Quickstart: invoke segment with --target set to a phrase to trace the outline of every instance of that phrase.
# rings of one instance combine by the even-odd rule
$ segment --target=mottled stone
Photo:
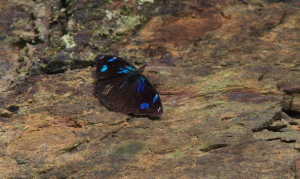
[[[298,158],[295,160],[296,164],[296,173],[295,177],[300,178],[300,158]]]
[[[300,92],[298,95],[294,96],[292,102],[290,110],[300,112]]]
[[[283,91],[287,93],[300,93],[300,82],[296,81],[298,82],[285,82],[277,83],[277,85],[278,89]]]
[[[82,1],[59,1],[55,0],[43,1],[5,1],[0,2],[2,13],[0,22],[0,178],[186,178],[294,178],[299,175],[299,127],[300,30],[300,4],[298,0],[280,1],[195,0],[181,1]],[[137,66],[147,63],[144,73],[151,81],[159,92],[164,106],[164,113],[160,119],[150,119],[146,117],[128,116],[111,111],[101,104],[93,94],[94,84],[94,57],[100,54],[114,55],[128,59]]]

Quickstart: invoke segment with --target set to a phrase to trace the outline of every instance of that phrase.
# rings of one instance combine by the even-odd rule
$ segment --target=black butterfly
[[[95,76],[96,80],[94,93],[104,104],[112,110],[121,113],[125,114],[144,115],[148,115],[152,117],[160,117],[163,112],[161,101],[158,93],[155,88],[142,73],[145,67],[144,66],[138,69],[123,59],[117,57],[105,55],[100,55],[95,58],[96,64],[96,71]]]

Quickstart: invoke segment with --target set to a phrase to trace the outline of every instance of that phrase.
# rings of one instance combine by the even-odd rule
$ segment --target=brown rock
[[[299,26],[300,16],[299,0],[279,1],[194,0],[184,1],[60,1],[54,0],[38,1],[1,1],[0,34],[0,178],[192,178],[295,178],[299,173],[299,84],[300,35]],[[160,92],[165,111],[164,115],[159,119],[123,115],[109,110],[97,100],[93,93],[94,57],[99,54],[116,55],[132,61],[137,66],[147,63],[145,73]]]

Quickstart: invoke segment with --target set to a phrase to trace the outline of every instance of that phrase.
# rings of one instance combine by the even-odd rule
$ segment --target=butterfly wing
[[[115,58],[111,56],[96,56],[97,71],[95,76],[97,80],[95,84],[95,95],[105,104],[112,110],[118,112],[125,114],[146,115],[153,117],[159,117],[163,112],[161,101],[158,93],[153,85],[149,81],[145,76],[140,75],[138,79],[131,81],[127,78],[136,68],[132,65],[124,60],[120,58],[116,58],[112,64],[108,61],[113,58]]]
[[[95,76],[96,80],[98,80],[116,77],[119,76],[124,76],[127,74],[125,73],[118,73],[120,72],[120,68],[122,68],[126,69],[126,67],[134,69],[136,69],[135,67],[126,61],[124,59],[112,56],[104,55],[100,55],[95,58],[96,64],[96,69]]]
[[[134,87],[130,90],[132,94],[130,95],[132,96],[136,96],[135,99],[132,104],[133,113],[137,115],[148,115],[152,117],[159,117],[163,114],[163,110],[159,94],[158,93],[155,88],[145,76],[142,76],[142,77]]]

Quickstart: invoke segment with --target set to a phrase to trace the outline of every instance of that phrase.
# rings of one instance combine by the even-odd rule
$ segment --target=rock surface
[[[300,85],[300,2],[296,0],[283,1],[267,0],[227,0],[147,1],[141,0],[115,1],[77,0],[73,1],[41,0],[31,1],[0,1],[1,13],[0,26],[0,178],[206,178],[294,178],[300,176]],[[99,54],[116,55],[133,61],[137,66],[148,63],[145,73],[160,92],[164,107],[164,114],[159,120],[142,117],[132,117],[110,111],[93,96],[94,57]]]

